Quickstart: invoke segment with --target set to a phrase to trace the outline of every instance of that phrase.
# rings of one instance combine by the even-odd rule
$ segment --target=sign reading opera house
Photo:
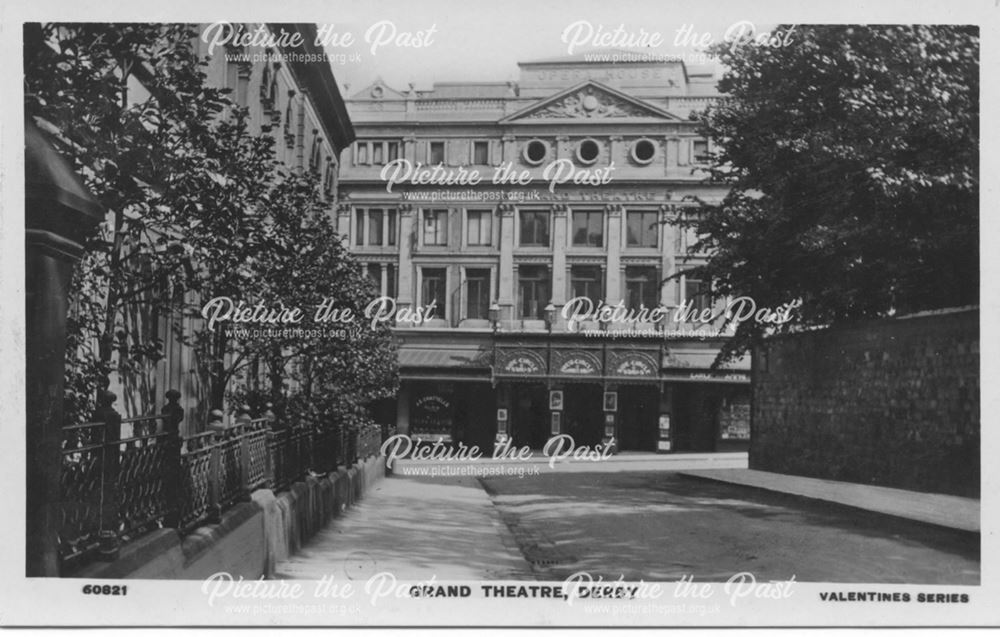
[[[707,283],[683,275],[663,282],[706,257],[690,250],[696,239],[675,221],[697,211],[696,200],[717,201],[725,194],[722,185],[710,183],[700,159],[709,149],[687,116],[718,98],[712,73],[673,62],[594,63],[582,55],[521,63],[518,82],[438,83],[425,90],[412,86],[399,90],[377,79],[346,100],[359,139],[342,154],[338,227],[382,295],[395,297],[399,308],[432,308],[430,320],[396,326],[402,387],[396,400],[380,406],[378,417],[412,436],[457,441],[491,450],[498,434],[510,436],[514,445],[540,448],[555,433],[571,434],[580,446],[613,441],[619,450],[707,451],[745,448],[749,437],[749,360],[742,360],[718,371],[709,369],[722,342],[689,317],[726,303],[710,296]],[[634,309],[665,307],[656,323],[567,321],[562,308],[579,297]]]

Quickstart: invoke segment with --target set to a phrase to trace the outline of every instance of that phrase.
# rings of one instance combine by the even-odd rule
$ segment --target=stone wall
[[[255,579],[273,576],[275,564],[294,554],[308,539],[364,496],[371,487],[385,476],[385,457],[374,456],[324,477],[309,477],[304,481],[295,483],[286,491],[276,494],[268,489],[257,490],[251,496],[251,501],[239,504],[226,511],[218,524],[205,525],[183,537],[174,529],[160,529],[124,546],[115,562],[91,564],[75,576],[81,578],[155,579],[179,579],[200,580],[219,572],[227,572],[235,578]]]
[[[751,469],[974,497],[980,496],[980,433],[979,309],[963,309],[867,323],[855,326],[807,332],[770,339],[754,353],[752,433],[749,461]]]

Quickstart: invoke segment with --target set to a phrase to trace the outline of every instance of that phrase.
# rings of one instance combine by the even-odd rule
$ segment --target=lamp
[[[556,310],[554,304],[550,301],[544,309],[544,316],[547,329],[551,332],[555,320]]]
[[[495,332],[499,325],[501,308],[496,300],[493,300],[488,310],[488,317],[492,327]]]

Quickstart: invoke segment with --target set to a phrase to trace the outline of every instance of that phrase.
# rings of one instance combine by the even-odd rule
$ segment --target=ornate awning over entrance
[[[489,368],[491,361],[490,351],[478,348],[457,348],[453,349],[443,348],[412,348],[404,347],[399,350],[399,364],[400,368],[425,367],[449,367]]]
[[[492,351],[475,347],[455,348],[422,348],[402,347],[399,351],[400,378],[415,380],[470,381],[488,382],[490,378],[490,367],[492,360]]]

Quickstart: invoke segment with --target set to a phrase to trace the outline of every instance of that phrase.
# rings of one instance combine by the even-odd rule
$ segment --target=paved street
[[[698,580],[724,580],[739,572],[749,571],[759,579],[787,579],[794,575],[798,581],[977,584],[979,579],[979,536],[781,494],[680,476],[671,472],[632,472],[628,473],[546,474],[526,480],[508,478],[483,480],[506,522],[520,535],[542,540],[535,552],[544,561],[548,549],[555,562],[546,572],[545,579],[559,579],[581,570],[608,578],[671,580],[693,574]]]
[[[295,556],[277,566],[277,577],[313,580],[332,573],[337,579],[364,579],[376,572],[389,571],[399,579],[531,579],[560,580],[579,570],[608,579],[676,580],[689,574],[702,581],[721,581],[746,570],[760,579],[787,579],[794,575],[797,581],[975,584],[979,581],[979,536],[790,495],[684,476],[674,471],[544,471],[537,475],[498,478],[394,476],[382,481],[359,505],[331,523]]]

